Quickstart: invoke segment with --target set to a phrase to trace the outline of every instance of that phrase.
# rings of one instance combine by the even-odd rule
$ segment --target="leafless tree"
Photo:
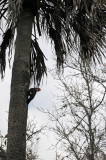
[[[106,87],[106,83],[102,83],[101,79],[101,77],[103,81],[104,77],[100,74],[101,70],[100,68],[99,75],[98,77],[96,74],[97,70],[92,67],[94,66],[90,67],[92,68],[83,66],[80,62],[80,60],[75,61],[75,59],[74,58],[74,63],[70,65],[67,63],[65,67],[69,69],[69,73],[65,73],[65,76],[59,77],[61,76],[58,77],[61,85],[61,95],[59,98],[59,102],[49,114],[53,122],[54,120],[56,124],[55,128],[53,125],[52,130],[56,133],[58,141],[56,145],[58,149],[58,154],[57,159],[63,159],[68,160],[66,159],[75,160],[100,160],[98,159],[104,160],[106,157],[106,155],[103,144],[106,146],[105,141],[106,143],[106,137],[104,138],[103,139],[106,127],[105,129],[105,105]]]
[[[39,159],[38,151],[38,147],[40,138],[40,134],[41,134],[45,127],[43,126],[42,126],[38,128],[37,125],[33,119],[32,121],[30,121],[28,122],[26,138],[26,149],[27,147],[26,152],[26,160],[35,160]]]

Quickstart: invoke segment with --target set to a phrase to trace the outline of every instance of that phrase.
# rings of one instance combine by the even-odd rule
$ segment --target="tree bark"
[[[30,75],[29,76],[30,60],[30,54],[31,36],[32,30],[33,14],[28,10],[24,10],[26,11],[23,11],[18,22],[17,29],[16,47],[14,61],[12,73],[12,81],[11,88],[9,112],[8,130],[8,134],[7,153],[7,160],[25,160],[26,158],[26,135],[27,115],[28,108],[27,103],[27,93],[29,85]]]

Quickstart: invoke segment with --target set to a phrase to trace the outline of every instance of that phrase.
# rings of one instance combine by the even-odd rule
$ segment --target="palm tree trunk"
[[[11,95],[10,100],[9,113],[8,132],[7,154],[7,160],[25,160],[26,158],[26,133],[27,117],[27,113],[28,109],[27,104],[27,93],[29,85],[30,75],[29,77],[30,54],[31,37],[32,29],[33,15],[29,10],[25,10],[20,16],[17,27],[17,31],[16,46],[15,55],[12,73]]]

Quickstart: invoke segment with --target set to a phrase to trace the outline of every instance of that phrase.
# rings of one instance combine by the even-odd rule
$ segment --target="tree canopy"
[[[5,60],[6,48],[11,46],[17,26],[18,21],[23,10],[28,9],[32,11],[34,16],[33,23],[33,34],[31,43],[30,54],[30,77],[34,76],[37,80],[38,84],[40,82],[41,78],[46,72],[45,56],[41,50],[39,44],[37,40],[37,32],[40,36],[44,35],[50,38],[51,42],[53,42],[57,59],[57,67],[60,68],[63,64],[65,60],[66,54],[70,54],[74,51],[73,55],[78,53],[81,58],[85,62],[93,60],[94,63],[97,59],[100,62],[102,59],[102,55],[104,56],[105,41],[106,25],[106,15],[105,13],[106,5],[105,1],[97,0],[39,0],[35,0],[37,1],[32,0],[28,1],[29,0],[1,0],[0,5],[0,23],[4,19],[6,22],[7,27],[5,31],[0,27],[1,31],[3,31],[3,40],[0,47],[0,67],[2,78],[5,71],[5,65],[6,61]]]

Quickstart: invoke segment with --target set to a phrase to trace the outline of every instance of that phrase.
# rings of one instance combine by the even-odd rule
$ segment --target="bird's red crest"
[[[36,91],[41,91],[41,89],[40,88],[36,88],[35,87]]]
[[[38,87],[38,91],[41,91],[40,87],[39,89]]]

